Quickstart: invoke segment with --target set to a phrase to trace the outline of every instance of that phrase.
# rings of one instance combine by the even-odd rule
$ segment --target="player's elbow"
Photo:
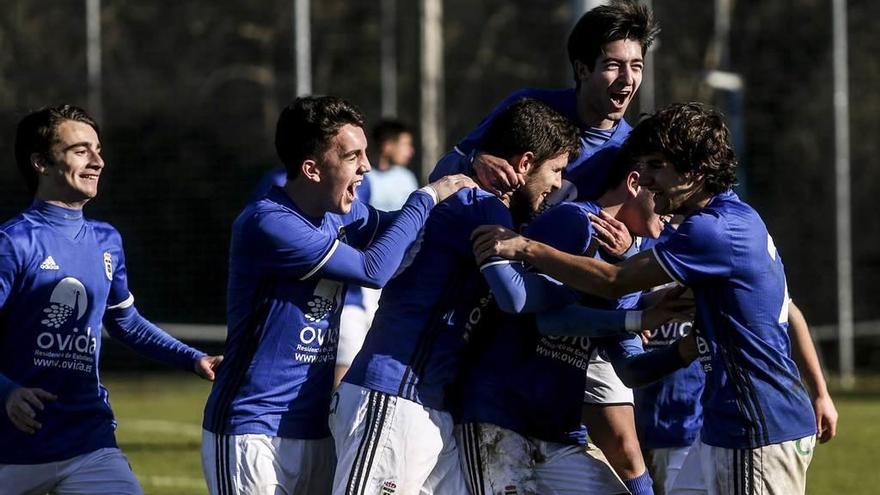
[[[524,294],[514,294],[504,291],[494,292],[495,299],[498,306],[504,313],[519,314],[525,311],[526,305],[526,298]]]

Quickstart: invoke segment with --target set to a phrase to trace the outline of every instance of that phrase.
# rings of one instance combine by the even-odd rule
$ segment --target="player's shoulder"
[[[558,223],[579,222],[585,225],[590,225],[589,214],[598,215],[601,209],[597,204],[589,201],[564,201],[549,208],[538,216],[534,222],[549,222]]]
[[[121,235],[117,229],[111,224],[105,221],[98,220],[89,218],[85,218],[84,220],[86,224],[94,233],[99,242],[111,242],[119,244],[122,242]]]
[[[0,224],[0,233],[10,238],[16,238],[26,234],[34,228],[35,224],[24,212],[22,212]]]
[[[549,106],[555,110],[570,118],[576,118],[576,96],[574,88],[521,88],[510,94],[505,100],[509,104],[523,98],[530,98],[541,102]]]

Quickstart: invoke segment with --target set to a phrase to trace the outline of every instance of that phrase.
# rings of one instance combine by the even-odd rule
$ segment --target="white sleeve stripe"
[[[461,149],[457,147],[459,146],[454,146],[453,150],[462,156],[467,156],[467,154],[460,150]]]
[[[121,309],[125,309],[132,306],[134,302],[134,298],[133,294],[129,293],[129,296],[123,301],[115,305],[109,306],[105,309],[110,310]]]
[[[651,247],[651,252],[656,260],[670,278],[681,285],[685,285],[684,282],[679,279],[674,273],[671,269],[669,269],[657,253],[655,247]]]
[[[327,262],[333,254],[337,248],[340,240],[336,239],[327,253],[310,271],[300,278],[301,281],[305,280],[311,276],[323,267]]]
[[[511,260],[499,260],[487,263],[486,263],[480,266],[480,271],[483,271],[485,268],[501,264],[511,264],[515,261]]]

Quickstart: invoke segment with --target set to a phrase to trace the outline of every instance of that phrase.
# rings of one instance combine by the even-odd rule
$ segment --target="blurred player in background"
[[[675,281],[694,290],[696,306],[695,326],[696,347],[706,378],[703,405],[704,422],[699,441],[690,451],[672,487],[671,494],[693,493],[689,487],[702,482],[709,494],[756,493],[805,494],[806,476],[816,439],[817,419],[792,357],[788,332],[790,302],[781,258],[760,216],[731,190],[735,182],[736,160],[724,120],[717,112],[697,103],[670,105],[637,125],[624,148],[643,164],[640,183],[654,193],[657,214],[686,214],[685,220],[669,240],[615,265],[584,257],[574,257],[499,228],[480,228],[478,241],[484,248],[483,256],[499,255],[529,262],[543,272],[585,292],[609,298]]]
[[[140,353],[212,381],[220,356],[209,356],[174,339],[139,314],[129,291],[121,236],[112,225],[84,218],[82,208],[96,195],[104,166],[98,124],[81,108],[66,105],[36,110],[18,122],[15,145],[16,164],[34,195],[32,206],[0,227],[0,395],[6,412],[0,416],[0,490],[4,493],[115,494],[138,494],[143,493],[115,439],[116,423],[98,373],[103,326],[110,335]]]
[[[632,128],[623,117],[640,86],[645,55],[660,29],[650,9],[632,0],[620,0],[593,9],[582,16],[569,35],[567,49],[576,87],[567,89],[524,89],[516,91],[496,106],[478,127],[440,160],[431,175],[432,180],[444,174],[473,171],[491,191],[503,191],[521,182],[521,178],[501,159],[480,151],[479,143],[495,115],[519,98],[530,97],[544,102],[577,124],[581,131],[581,149],[577,159],[568,164],[564,176],[564,186],[547,203],[554,204],[564,199],[596,199],[601,192],[617,152]],[[615,393],[585,397],[592,405],[584,406],[585,419],[593,441],[599,446],[619,475],[625,480],[635,480],[646,472],[635,429],[631,405],[633,395],[616,378],[610,364],[595,356],[589,370],[597,380],[593,385]],[[605,251],[618,256],[637,252],[633,240],[625,228],[614,232],[618,242]],[[605,384],[603,377],[614,382]]]
[[[402,122],[394,120],[383,120],[373,128],[373,137],[375,145],[378,149],[376,165],[371,175],[372,185],[371,206],[384,211],[390,211],[399,209],[410,193],[418,187],[418,181],[415,175],[408,167],[414,155],[413,136],[411,129]]]
[[[339,318],[347,284],[381,287],[391,278],[436,203],[463,187],[474,186],[473,181],[461,176],[448,177],[411,194],[403,208],[395,215],[383,214],[357,200],[356,190],[371,167],[367,158],[363,117],[358,109],[338,97],[298,97],[279,117],[275,140],[276,150],[288,174],[284,187],[274,187],[261,199],[246,206],[233,225],[229,267],[227,355],[205,407],[202,453],[203,467],[210,493],[329,493],[336,459],[327,423],[339,331]]]
[[[406,257],[412,261],[384,290],[378,312],[364,345],[340,387],[331,418],[339,459],[333,493],[466,493],[453,430],[449,391],[457,374],[462,353],[475,332],[480,306],[488,303],[488,289],[472,256],[470,237],[472,230],[489,218],[513,227],[530,218],[546,197],[560,186],[562,169],[577,149],[577,130],[569,121],[548,107],[534,100],[521,100],[501,113],[488,131],[483,147],[506,158],[526,177],[524,186],[501,198],[479,189],[462,190],[432,211],[417,249]]]

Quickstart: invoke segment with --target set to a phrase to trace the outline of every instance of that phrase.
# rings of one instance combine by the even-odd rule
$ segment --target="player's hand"
[[[660,297],[652,300],[653,305],[642,311],[642,328],[652,330],[669,321],[690,321],[694,320],[695,304],[692,293],[688,288],[681,286],[674,286],[669,288],[656,291]]]
[[[596,233],[596,241],[606,252],[620,258],[627,252],[634,242],[632,235],[624,224],[604,211],[600,211],[599,215],[589,214],[592,225]]]
[[[526,238],[517,234],[509,229],[496,225],[484,225],[475,229],[471,235],[471,239],[473,243],[473,251],[479,265],[491,256],[498,256],[509,259],[522,259],[522,255],[527,245],[530,241]]]
[[[693,301],[678,299],[663,301],[656,306],[642,310],[642,329],[654,329],[670,321],[692,321],[694,317],[694,313],[695,309]]]
[[[216,356],[208,356],[206,355],[197,360],[194,365],[194,370],[197,375],[206,380],[214,382],[216,369],[222,361],[223,357],[222,355]]]
[[[838,413],[830,395],[826,394],[818,397],[814,399],[813,404],[817,420],[818,438],[820,443],[826,443],[835,437],[837,431]]]
[[[438,202],[440,202],[463,188],[471,188],[478,187],[476,183],[468,176],[461,174],[456,174],[454,175],[446,176],[427,185],[434,190],[438,198]]]
[[[472,167],[480,181],[488,191],[496,195],[501,196],[514,190],[521,186],[524,182],[524,178],[516,172],[507,160],[485,153],[479,153],[475,156]]]
[[[28,434],[33,434],[42,427],[42,424],[35,419],[37,411],[44,411],[44,401],[49,401],[56,400],[57,396],[39,388],[29,388],[21,387],[12,391],[8,396],[5,403],[6,412],[12,424],[18,429]]]

